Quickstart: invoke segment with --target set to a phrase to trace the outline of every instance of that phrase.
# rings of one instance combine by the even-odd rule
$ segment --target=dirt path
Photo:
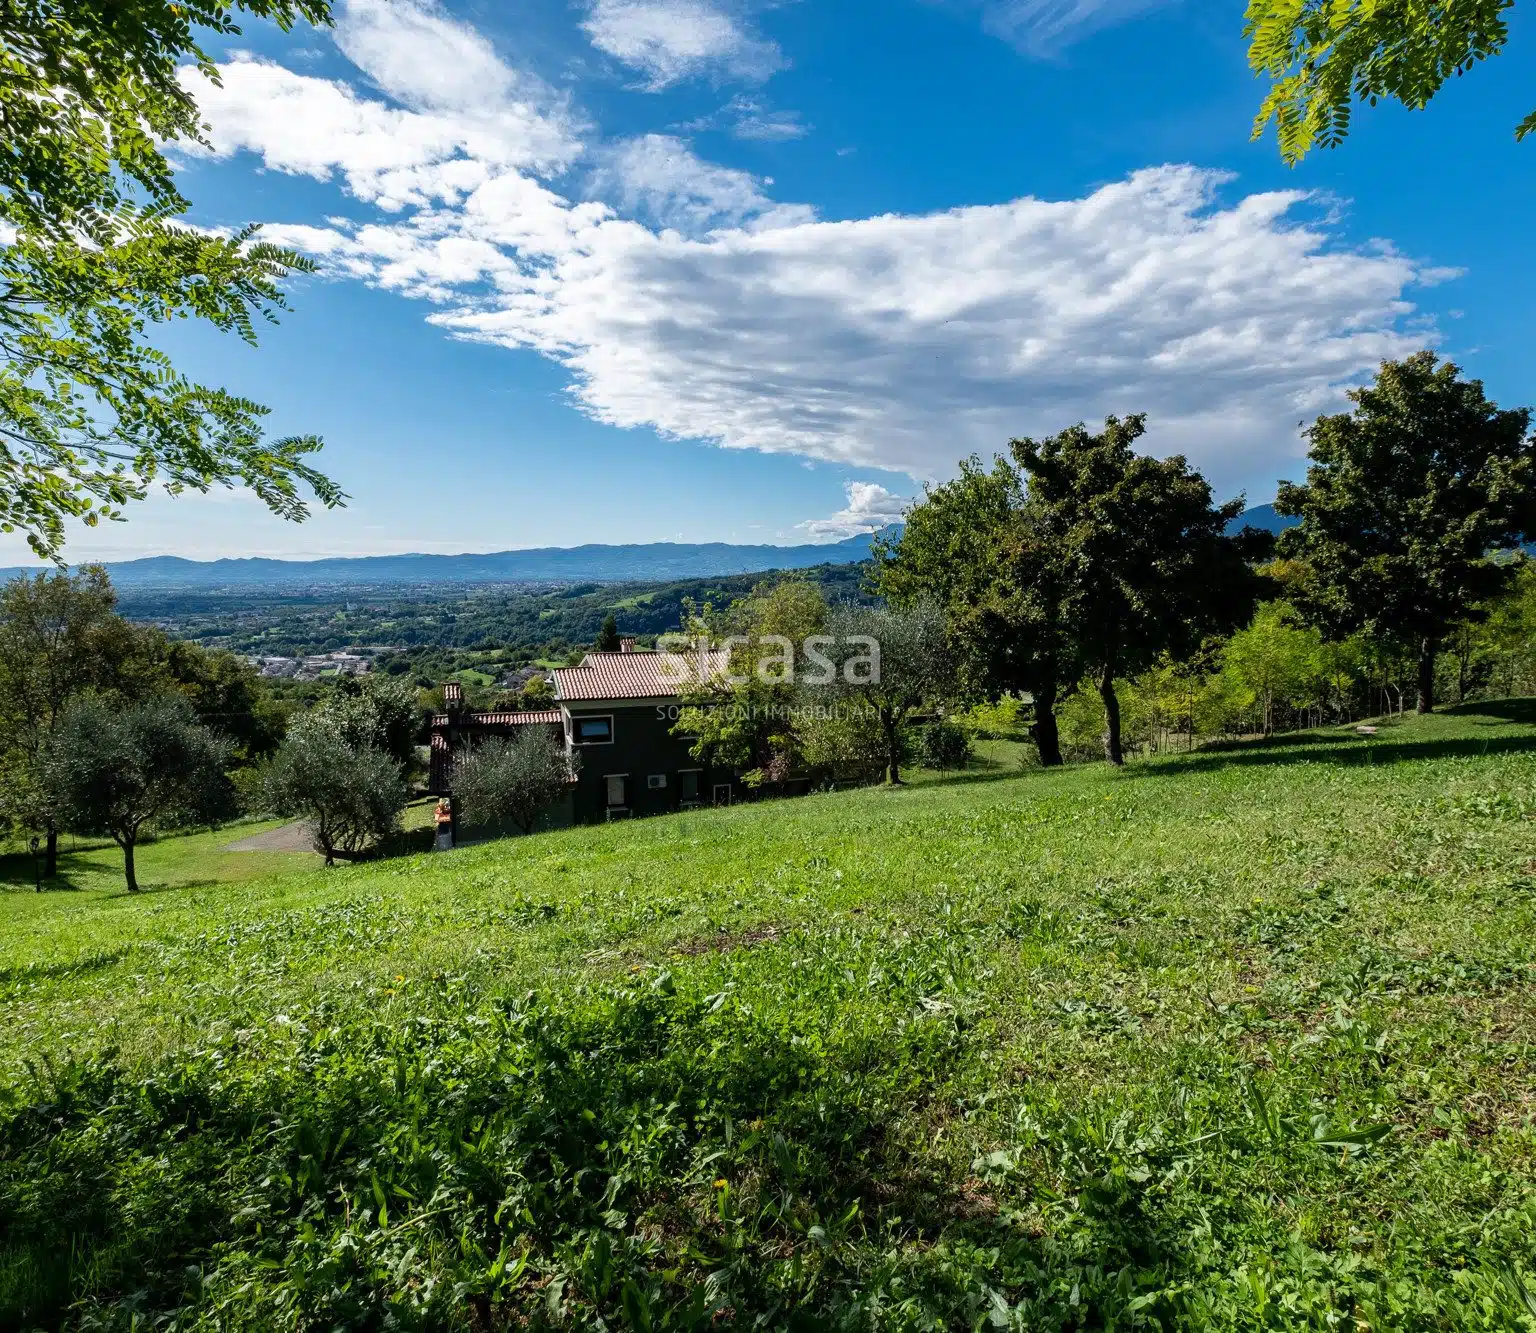
[[[295,823],[247,837],[226,845],[224,850],[231,852],[314,852],[309,831],[304,823]]]

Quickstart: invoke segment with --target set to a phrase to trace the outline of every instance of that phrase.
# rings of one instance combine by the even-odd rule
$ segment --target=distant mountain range
[[[174,556],[159,556],[106,564],[113,583],[121,589],[275,587],[513,583],[658,581],[860,562],[869,558],[872,534],[862,534],[836,543],[794,546],[660,543],[628,545],[587,545],[571,548],[536,548],[484,554],[413,554],[297,560],[254,558],[196,561]],[[0,578],[14,577],[20,569],[2,569]]]
[[[659,581],[855,563],[869,558],[873,534],[861,534],[836,543],[795,546],[661,543],[524,549],[485,554],[414,554],[298,560],[255,558],[196,561],[173,556],[159,556],[107,564],[114,585],[126,590],[280,587],[294,589],[327,586]],[[1250,509],[1233,522],[1234,530],[1246,524],[1276,532],[1291,524],[1267,505]],[[24,571],[14,568],[0,570],[0,580]]]

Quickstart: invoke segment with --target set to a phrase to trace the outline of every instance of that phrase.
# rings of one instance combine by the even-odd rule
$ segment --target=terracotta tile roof
[[[458,715],[457,724],[461,726],[490,725],[562,725],[563,719],[560,710],[542,710],[518,712],[475,712]],[[433,715],[431,726],[436,727],[447,727],[451,720],[448,714]]]
[[[645,652],[590,653],[579,667],[556,669],[553,673],[557,698],[563,702],[661,698],[676,697],[682,683],[712,679],[725,671],[729,656],[724,650],[710,650],[703,653],[682,654]]]

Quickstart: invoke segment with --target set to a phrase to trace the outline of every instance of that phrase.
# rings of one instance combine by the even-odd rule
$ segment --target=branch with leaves
[[[1423,109],[1449,78],[1469,72],[1479,62],[1502,52],[1508,41],[1507,15],[1515,0],[1248,0],[1245,29],[1251,68],[1273,82],[1256,119],[1253,138],[1258,139],[1273,121],[1283,158],[1294,166],[1314,147],[1336,147],[1348,136],[1354,103],[1395,99],[1411,110]],[[1535,111],[1515,129],[1519,140],[1536,128]]]
[[[87,0],[74,4],[0,2],[0,301],[0,531],[23,533],[38,556],[58,560],[69,518],[91,525],[115,518],[157,482],[173,493],[222,485],[248,487],[276,514],[294,521],[308,516],[305,488],[327,508],[343,503],[344,493],[306,460],[321,447],[316,436],[264,438],[265,406],[188,380],[150,340],[154,326],[193,317],[254,344],[258,325],[287,307],[279,283],[314,266],[296,252],[263,243],[255,226],[223,236],[176,222],[190,205],[176,189],[161,143],[201,136],[196,104],[181,77],[186,60],[216,83],[217,69],[193,39],[197,27],[232,36],[238,10],[288,26],[301,19],[327,23],[330,7],[321,0],[244,0],[234,5],[203,0]]]

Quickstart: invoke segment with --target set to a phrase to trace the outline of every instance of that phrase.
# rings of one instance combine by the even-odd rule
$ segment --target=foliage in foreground
[[[49,1054],[12,1081],[0,1112],[0,1323],[78,1327],[575,1328],[787,1327],[868,1329],[1533,1328],[1536,1154],[1528,1032],[1536,995],[1528,942],[1536,914],[1528,837],[1536,807],[1532,709],[1512,706],[1459,719],[1430,717],[1373,740],[1328,732],[1175,761],[825,797],[548,835],[485,847],[97,914],[64,899],[10,898],[28,943],[5,958],[3,1058]]]
[[[300,254],[262,241],[256,226],[223,236],[173,221],[188,209],[161,149],[169,141],[200,138],[201,122],[185,74],[217,79],[215,65],[198,45],[198,28],[236,36],[239,11],[289,27],[298,21],[329,22],[326,0],[96,0],[71,5],[10,3],[0,6],[0,108],[7,150],[0,159],[0,218],[8,237],[0,252],[0,347],[0,531],[24,533],[36,555],[57,559],[70,517],[90,525],[114,517],[158,480],[173,494],[187,487],[245,486],[283,518],[306,517],[305,486],[328,508],[343,502],[342,491],[305,461],[321,444],[313,435],[266,441],[262,422],[269,408],[187,379],[151,341],[150,326],[192,316],[254,344],[256,324],[286,306],[279,282],[315,266]]]
[[[1502,52],[1508,41],[1507,13],[1515,0],[1461,0],[1457,3],[1424,3],[1413,0],[1248,0],[1245,35],[1250,42],[1249,63],[1256,73],[1269,76],[1273,83],[1254,122],[1253,138],[1260,138],[1273,119],[1283,159],[1294,166],[1312,147],[1337,147],[1347,135],[1356,101],[1374,104],[1382,98],[1393,98],[1411,110],[1423,109],[1449,78],[1471,70],[1479,61]],[[1519,140],[1536,128],[1536,112],[1529,114],[1514,131]]]

